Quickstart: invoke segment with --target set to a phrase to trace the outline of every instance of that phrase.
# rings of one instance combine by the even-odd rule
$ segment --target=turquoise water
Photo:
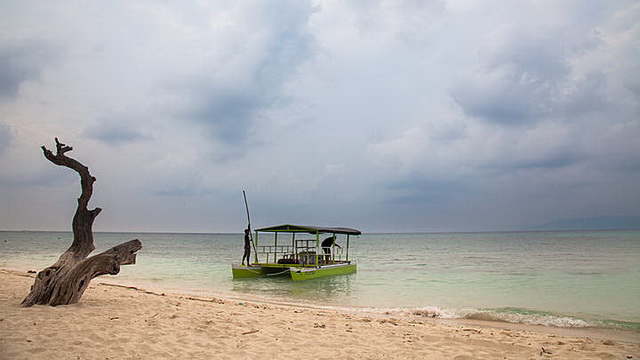
[[[622,327],[640,331],[640,231],[590,231],[586,232],[534,232],[434,234],[367,234],[351,238],[351,257],[359,263],[357,274],[294,283],[284,278],[271,277],[266,279],[232,280],[230,264],[240,262],[242,255],[242,236],[238,234],[155,234],[95,233],[96,251],[101,251],[126,240],[138,238],[144,243],[136,265],[122,267],[121,273],[115,277],[101,277],[118,283],[206,295],[218,294],[330,306],[366,308],[370,310],[444,318],[472,318],[571,327],[593,326]],[[21,270],[39,270],[53,263],[70,244],[71,234],[50,232],[0,232],[0,267]]]

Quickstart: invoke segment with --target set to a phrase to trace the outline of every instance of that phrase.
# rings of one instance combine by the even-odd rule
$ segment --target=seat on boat
[[[316,262],[316,252],[314,251],[303,251],[298,254],[298,256],[299,260],[302,265],[306,265],[315,264]]]
[[[292,258],[282,258],[277,261],[278,264],[299,264],[301,263],[297,260]]]

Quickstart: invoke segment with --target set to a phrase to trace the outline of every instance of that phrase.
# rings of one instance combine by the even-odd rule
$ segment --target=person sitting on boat
[[[245,263],[245,257],[247,262],[247,266],[251,265],[250,263],[251,245],[250,230],[248,227],[244,232],[244,252],[242,260],[242,265],[246,264]]]
[[[339,245],[335,242],[336,240],[335,235],[332,236],[327,238],[320,244],[325,254],[325,263],[329,263],[331,259],[331,255],[332,247],[335,246],[341,249],[340,245]]]

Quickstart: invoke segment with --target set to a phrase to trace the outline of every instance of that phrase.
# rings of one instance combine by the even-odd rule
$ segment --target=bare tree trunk
[[[88,258],[89,254],[95,249],[92,231],[92,226],[95,219],[102,210],[100,207],[89,211],[87,207],[93,191],[93,184],[96,180],[90,173],[88,168],[76,160],[65,155],[73,148],[60,143],[56,137],[56,155],[42,145],[43,154],[48,160],[57,165],[67,167],[77,172],[80,176],[82,193],[78,201],[78,206],[72,222],[73,238],[73,243],[60,257],[56,263],[38,273],[30,292],[22,303],[22,307],[29,307],[33,305],[49,305],[53,306],[69,304],[78,302],[92,279],[100,275],[109,274],[114,275],[120,272],[120,265],[135,264],[136,252],[142,248],[141,242],[137,239],[120,244],[106,251]]]

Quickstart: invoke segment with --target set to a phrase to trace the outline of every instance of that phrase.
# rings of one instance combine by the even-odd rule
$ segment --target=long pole
[[[245,205],[248,221],[249,236],[254,252],[254,257],[256,264],[258,261],[257,252],[255,244],[253,240],[253,238],[251,228],[250,214],[245,190],[243,190],[243,194]]]

